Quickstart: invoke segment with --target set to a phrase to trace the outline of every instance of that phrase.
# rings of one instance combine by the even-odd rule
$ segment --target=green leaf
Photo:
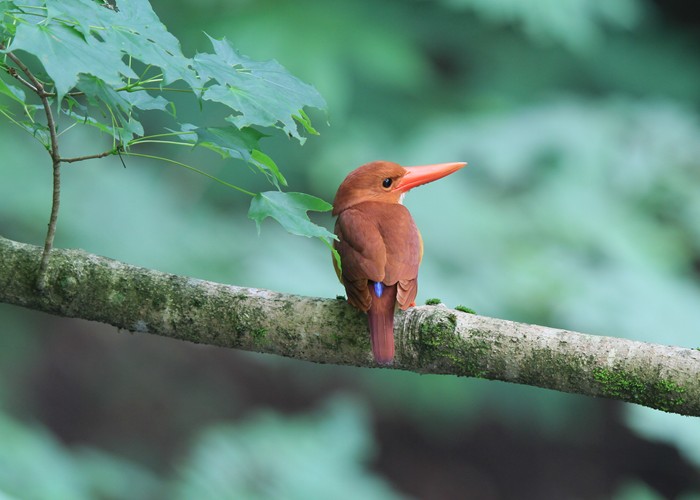
[[[7,83],[0,79],[0,93],[6,95],[15,101],[24,105],[25,97],[24,91],[20,88],[13,85]]]
[[[1,115],[15,125],[29,133],[42,144],[45,148],[49,149],[50,139],[48,129],[46,126],[32,119],[26,120],[16,119],[14,114],[5,105],[0,105],[0,115]],[[35,114],[35,105],[28,105],[24,107],[25,115],[30,117]]]
[[[294,115],[293,118],[301,124],[307,132],[313,135],[319,135],[318,131],[313,127],[310,119],[306,112],[302,108],[299,115]]]
[[[144,132],[141,123],[130,117],[123,117],[118,121],[113,109],[103,105],[102,114],[103,118],[110,123],[105,123],[95,118],[95,113],[69,96],[66,99],[67,106],[61,107],[61,112],[67,116],[75,120],[78,124],[91,126],[109,135],[122,144],[126,144],[136,136],[142,136]]]
[[[261,62],[252,60],[237,53],[226,39],[219,40],[209,37],[216,54],[197,54],[194,58],[194,65],[203,81],[211,85],[206,88],[203,95],[204,99],[221,103],[236,111],[226,119],[240,129],[254,125],[279,128],[300,141],[305,141],[299,133],[295,119],[303,115],[303,107],[325,108],[326,103],[314,88],[291,75],[275,60]],[[305,127],[310,128],[309,122]]]
[[[195,135],[194,145],[201,146],[216,152],[224,158],[228,157],[248,161],[252,158],[251,153],[258,145],[258,140],[266,135],[252,128],[240,130],[234,127],[200,127],[190,124],[182,124],[182,131],[187,133],[181,136],[182,140],[192,141],[192,134]]]
[[[179,42],[160,21],[148,2],[144,0],[119,0],[117,12],[100,6],[96,9],[94,1],[82,0],[67,2],[63,0],[46,0],[51,12],[78,22],[86,33],[96,31],[106,44],[115,47],[134,58],[144,63],[159,67],[163,70],[164,83],[170,83],[182,79],[195,89],[201,85],[192,67],[192,60],[184,56]]]
[[[327,238],[322,238],[323,242],[324,242],[331,252],[337,271],[338,276],[342,276],[342,263],[341,258],[339,253],[334,246],[331,240]],[[337,237],[334,238],[337,239]]]
[[[4,32],[8,28],[13,30],[13,26],[10,22],[6,27],[4,20],[6,13],[12,10],[16,9],[14,2],[7,0],[0,0],[0,41],[6,36]]]
[[[159,67],[163,72],[162,82],[166,84],[181,79],[197,90],[202,87],[192,67],[192,61],[182,55],[179,43],[158,19],[147,0],[120,0],[117,11],[91,0],[46,0],[47,16],[17,15],[22,21],[18,26],[9,50],[21,49],[38,57],[50,79],[54,82],[59,100],[78,82],[79,74],[90,74],[117,88],[126,84],[125,78],[138,80],[138,75],[124,61],[125,54],[146,64]]]
[[[118,4],[119,10],[117,17],[118,24],[111,24],[112,30],[107,31],[104,38],[109,43],[116,43],[128,54],[146,64],[157,66],[163,71],[164,83],[167,84],[180,79],[188,83],[194,90],[198,90],[202,85],[192,67],[192,60],[183,56],[179,42],[160,21],[147,0],[120,0]]]
[[[7,0],[0,0],[0,21],[1,23],[6,12],[16,8],[16,7],[13,1]],[[0,28],[2,27],[0,24]]]
[[[127,92],[119,92],[98,78],[88,75],[81,75],[77,87],[80,91],[84,92],[90,105],[100,110],[108,123],[106,130],[111,130],[111,135],[123,143],[130,141],[135,136],[140,136],[144,133],[142,125],[137,119],[133,109],[134,102],[138,102],[134,95]],[[168,102],[163,99],[149,99],[147,95],[145,100],[141,105],[148,109],[164,109]],[[86,111],[83,116],[94,116],[96,113],[90,113],[90,108],[82,108]]]
[[[182,140],[192,141],[194,145],[201,146],[216,152],[224,158],[241,159],[255,166],[276,186],[287,185],[286,180],[273,160],[258,149],[258,140],[266,135],[249,127],[242,129],[234,127],[199,127],[189,124],[182,124],[182,132],[189,132],[180,136]],[[192,140],[192,132],[196,135],[196,140]]]
[[[288,185],[286,179],[279,170],[273,159],[258,149],[256,149],[251,152],[252,163],[262,171],[275,186],[279,188],[278,182],[284,186]],[[267,172],[271,173],[274,177],[267,174]]]
[[[276,191],[258,193],[251,202],[248,217],[255,221],[259,231],[261,222],[267,217],[271,217],[278,221],[288,232],[297,235],[309,237],[318,237],[324,239],[335,239],[336,237],[326,229],[311,222],[307,214],[308,210],[323,212],[331,210],[332,205],[319,198],[307,194],[294,192],[288,193]]]
[[[156,66],[162,70],[165,84],[181,79],[194,88],[201,86],[192,67],[192,61],[182,54],[179,42],[160,21],[147,0],[118,0],[118,12],[105,7],[91,0],[47,0],[49,16],[69,20],[76,23],[76,28],[82,32],[89,44],[99,44],[104,49],[128,55],[146,64]],[[96,34],[103,42],[96,39]]]
[[[30,123],[32,122],[20,122],[21,125],[47,148],[49,148],[50,142],[50,135],[47,126],[36,122]]]
[[[54,83],[59,100],[77,84],[80,74],[93,75],[111,86],[118,87],[123,83],[122,75],[132,78],[139,78],[122,60],[122,53],[99,42],[87,43],[81,32],[72,27],[58,23],[41,24],[21,23],[17,28],[16,35],[9,49],[14,51],[21,49],[38,56],[46,72]]]
[[[47,126],[40,122],[33,120],[27,120],[23,121],[16,121],[15,123],[21,128],[29,133],[43,145],[47,150],[50,146],[50,134]],[[35,114],[36,110],[39,106],[34,105],[30,105],[26,107],[27,112],[31,115]]]
[[[115,19],[115,11],[104,7],[93,0],[74,0],[70,1],[56,0],[44,0],[42,3],[46,4],[47,20],[59,20],[66,24],[72,25],[87,39],[91,37],[94,30],[109,27],[109,23]]]
[[[173,104],[161,96],[153,96],[144,90],[120,90],[119,95],[133,107],[143,110],[157,110],[167,112],[169,112],[168,108]]]
[[[88,102],[99,107],[102,103],[112,109],[118,110],[126,116],[134,113],[134,108],[145,110],[155,110],[166,111],[170,102],[161,96],[152,96],[147,92],[143,90],[134,91],[122,90],[117,90],[100,79],[90,75],[81,75],[76,87],[86,95]]]
[[[89,103],[94,106],[100,106],[103,104],[115,111],[121,114],[127,115],[132,111],[132,106],[130,102],[126,100],[122,94],[116,91],[114,87],[107,84],[102,80],[96,77],[89,75],[81,75],[76,86],[78,90],[84,93]]]

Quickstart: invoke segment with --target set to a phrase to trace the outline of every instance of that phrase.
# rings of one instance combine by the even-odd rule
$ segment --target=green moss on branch
[[[36,293],[35,282],[42,249],[0,238],[0,301],[57,315],[97,321],[137,333],[150,333],[198,343],[276,354],[308,361],[369,367],[376,366],[372,360],[366,317],[342,300],[307,297],[220,284],[145,269],[79,251],[54,249],[51,254],[44,293]],[[631,402],[665,411],[700,416],[700,350],[663,346],[610,337],[601,337],[484,317],[440,306],[420,306],[397,312],[395,323],[397,353],[394,368],[418,372],[487,378]]]

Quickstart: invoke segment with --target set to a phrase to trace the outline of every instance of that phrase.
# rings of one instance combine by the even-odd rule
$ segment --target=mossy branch
[[[58,315],[102,322],[133,332],[156,334],[194,342],[286,356],[307,361],[368,367],[376,366],[372,359],[365,317],[342,300],[307,297],[221,284],[141,268],[76,250],[54,249],[48,268],[44,293],[35,292],[36,262],[43,251],[38,247],[0,238],[0,301]],[[395,328],[397,352],[394,368],[424,373],[479,377],[631,402],[670,412],[700,416],[700,351],[567,331],[473,315],[439,306],[421,306],[397,313]]]

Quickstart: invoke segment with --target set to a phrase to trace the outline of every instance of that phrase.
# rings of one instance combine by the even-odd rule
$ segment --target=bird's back
[[[422,243],[420,235],[409,212],[404,205],[369,201],[357,204],[345,210],[338,215],[335,231],[340,239],[334,244],[341,257],[342,269],[341,277],[351,304],[365,312],[369,309],[372,299],[369,289],[369,281],[382,283],[388,286],[397,285],[397,303],[403,310],[413,304],[417,291],[417,279],[418,269],[422,255]]]

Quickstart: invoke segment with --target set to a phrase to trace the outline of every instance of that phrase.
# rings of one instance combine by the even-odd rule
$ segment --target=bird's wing
[[[421,238],[409,211],[401,204],[381,204],[382,215],[379,219],[379,229],[386,251],[386,261],[384,283],[388,285],[392,285],[400,281],[414,280],[417,276],[421,258]]]
[[[417,278],[410,280],[402,280],[398,281],[396,302],[403,311],[410,307],[415,306],[415,300],[417,293]]]
[[[384,280],[384,270],[387,256],[385,246],[374,218],[371,213],[353,207],[340,213],[336,222],[335,232],[339,239],[333,243],[341,257],[342,267],[342,281],[348,295],[348,302],[365,312],[370,308],[371,298],[368,288],[368,280],[379,282]]]
[[[389,286],[397,284],[397,303],[403,310],[413,305],[417,292],[417,274],[422,255],[422,243],[420,235],[410,214],[403,205],[374,202],[364,202],[344,211],[338,216],[335,231],[339,238],[334,244],[341,256],[342,266],[342,280],[351,303],[366,312],[371,303],[367,280],[384,283]]]
[[[386,248],[387,260],[384,283],[388,285],[398,284],[397,289],[397,303],[403,310],[414,304],[417,291],[417,275],[422,256],[422,239],[409,212],[402,204],[386,204],[383,208],[384,213],[380,220],[380,231]]]

